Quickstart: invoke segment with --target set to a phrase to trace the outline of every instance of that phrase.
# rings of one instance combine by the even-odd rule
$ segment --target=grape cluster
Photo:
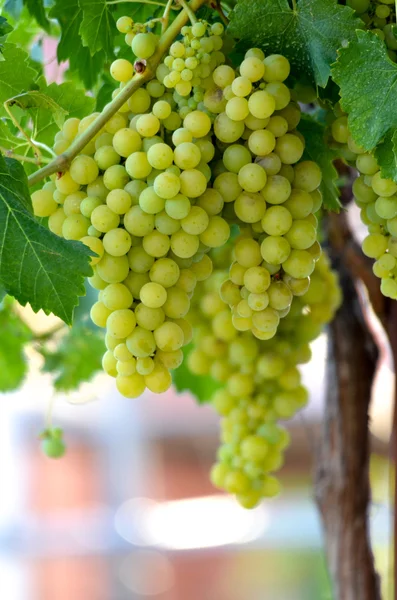
[[[200,21],[185,27],[156,70],[156,77],[140,87],[73,160],[68,170],[47,183],[31,196],[35,215],[48,218],[48,228],[62,238],[84,242],[93,252],[91,285],[98,290],[98,300],[91,309],[92,322],[106,329],[106,352],[103,358],[103,370],[116,379],[117,388],[125,397],[138,397],[146,388],[159,394],[171,386],[171,371],[182,363],[182,348],[194,338],[195,348],[189,355],[189,366],[197,375],[209,373],[226,386],[215,395],[213,405],[222,416],[222,447],[211,477],[216,485],[236,494],[242,506],[252,507],[263,497],[276,495],[279,482],[270,474],[280,466],[288,435],[278,422],[290,417],[306,403],[307,395],[296,366],[310,359],[309,343],[332,316],[339,301],[336,282],[317,241],[317,212],[322,205],[321,172],[316,163],[303,159],[304,139],[297,129],[301,113],[285,82],[291,69],[287,59],[280,55],[265,56],[259,48],[249,50],[237,70],[228,65],[223,51],[223,26]],[[122,17],[116,25],[141,63],[155,54],[158,41],[149,24],[136,24],[128,17]],[[55,137],[53,150],[60,155],[98,117],[97,112],[83,119],[69,118]],[[118,58],[109,71],[119,84],[113,95],[117,95],[135,72],[131,62]],[[212,273],[214,249],[226,253],[229,271]],[[236,232],[231,243],[233,260],[227,245],[232,227]]]
[[[67,172],[32,195],[35,215],[49,217],[48,224],[51,231],[67,239],[83,241],[97,255],[92,260],[94,274],[89,283],[99,291],[98,302],[91,308],[91,318],[96,325],[107,328],[106,344],[108,349],[103,359],[103,369],[116,379],[118,390],[127,397],[138,397],[146,387],[157,393],[164,392],[171,384],[170,370],[179,366],[182,360],[181,347],[190,341],[191,331],[184,318],[189,310],[190,298],[196,284],[210,275],[213,265],[206,253],[212,248],[222,246],[229,239],[230,227],[211,204],[211,189],[203,172],[197,168],[203,159],[199,144],[194,142],[207,135],[211,126],[209,116],[196,110],[185,118],[183,132],[167,130],[167,112],[157,110],[159,102],[143,89],[143,94],[152,106],[152,112],[133,117],[128,126],[127,117],[118,112],[106,125],[104,131],[99,133],[81,155],[75,158]],[[65,122],[62,132],[63,137],[73,128],[77,132],[85,127],[85,122],[72,119]],[[169,146],[159,134],[161,126],[172,139]]]
[[[386,44],[389,57],[395,62],[397,61],[397,40],[395,36],[396,16],[395,0],[346,0],[346,4],[356,11],[357,15],[361,18],[367,28],[374,32]]]
[[[381,279],[381,290],[382,294],[393,299],[397,299],[397,182],[382,177],[375,157],[358,146],[349,134],[347,118],[344,114],[336,118],[331,125],[331,133],[333,140],[343,148],[346,161],[356,168],[359,174],[353,184],[353,194],[355,203],[360,209],[360,215],[362,222],[368,227],[368,236],[363,240],[362,248],[365,255],[375,260],[373,267],[374,274]]]
[[[290,67],[287,59],[280,55],[265,56],[260,49],[252,49],[247,52],[237,72],[228,65],[218,66],[213,73],[213,81],[225,101],[223,110],[214,120],[214,131],[218,146],[222,151],[222,160],[214,165],[215,178],[213,186],[223,197],[226,204],[223,214],[233,222],[239,224],[241,232],[234,249],[234,259],[229,274],[220,291],[222,299],[233,308],[233,325],[240,331],[251,330],[258,339],[267,340],[275,335],[280,319],[288,314],[294,296],[299,296],[307,290],[310,276],[321,253],[317,238],[317,219],[314,213],[320,209],[323,200],[319,188],[322,177],[321,171],[316,163],[302,159],[304,148],[304,139],[296,129],[300,119],[300,107],[291,100],[290,90],[283,82],[289,75]]]
[[[262,498],[277,495],[280,484],[273,474],[283,465],[283,453],[289,442],[289,434],[278,422],[290,418],[307,403],[308,395],[306,388],[302,384],[298,365],[308,362],[311,356],[309,343],[319,335],[325,323],[331,320],[341,300],[335,274],[331,271],[327,257],[323,254],[317,263],[306,293],[293,300],[290,312],[280,326],[277,337],[267,341],[259,341],[249,332],[238,332],[233,325],[228,307],[218,295],[226,275],[225,271],[215,271],[208,280],[201,284],[188,316],[194,331],[194,348],[188,356],[188,368],[197,375],[210,375],[225,386],[215,392],[211,404],[221,416],[221,446],[218,452],[218,461],[211,471],[211,478],[215,486],[234,494],[241,505],[247,508],[255,507]]]

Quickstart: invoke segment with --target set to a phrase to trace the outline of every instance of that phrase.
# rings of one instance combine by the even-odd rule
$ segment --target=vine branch
[[[42,162],[47,163],[51,161],[51,159],[42,157],[41,158],[35,158],[23,155],[16,153],[11,150],[4,147],[0,146],[0,153],[9,158],[12,158],[21,162],[28,162],[33,164],[38,165]]]
[[[32,174],[28,179],[29,186],[33,185],[45,178],[57,172],[62,172],[66,170],[74,158],[93,138],[103,127],[112,116],[117,112],[136,90],[140,88],[143,84],[153,78],[157,67],[165,53],[169,48],[181,29],[188,22],[188,15],[185,10],[182,10],[161,37],[157,48],[154,54],[147,62],[145,70],[141,73],[136,73],[131,80],[107,106],[103,111],[80,136],[75,139],[67,150],[41,169]],[[207,0],[191,0],[188,6],[189,10],[195,11]]]

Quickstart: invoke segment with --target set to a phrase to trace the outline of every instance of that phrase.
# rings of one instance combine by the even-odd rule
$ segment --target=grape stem
[[[33,142],[28,134],[24,130],[15,117],[12,113],[10,107],[11,99],[4,102],[3,106],[9,117],[15,126],[20,132],[27,141],[29,145],[32,149],[34,154],[37,157],[39,164],[42,160],[42,158],[40,150]]]
[[[210,6],[216,11],[217,11],[224,25],[227,27],[229,23],[229,20],[225,13],[219,0],[215,0],[211,2]]]
[[[161,20],[162,24],[162,28],[161,31],[163,35],[164,33],[168,27],[169,22],[170,10],[175,7],[173,7],[173,0],[168,0],[168,1],[165,7],[163,15]]]
[[[12,158],[20,162],[25,162],[32,163],[36,165],[40,165],[42,163],[40,162],[48,163],[52,160],[51,159],[42,157],[41,159],[22,155],[15,153],[11,150],[8,149],[1,146],[0,147],[0,153],[9,158]]]
[[[28,180],[29,186],[31,186],[55,173],[65,171],[73,160],[105,125],[114,114],[127,102],[131,95],[145,83],[154,77],[158,65],[183,26],[188,22],[188,15],[186,10],[182,10],[161,37],[157,49],[151,58],[147,60],[146,69],[141,73],[136,73],[131,80],[107,106],[80,136],[76,138],[65,152],[60,155],[44,167],[29,176]],[[188,6],[189,11],[195,11],[207,0],[191,0]]]
[[[194,13],[190,8],[185,1],[186,0],[178,0],[178,2],[183,9],[187,14],[191,23],[192,23],[193,26],[196,22],[197,24],[197,19]]]

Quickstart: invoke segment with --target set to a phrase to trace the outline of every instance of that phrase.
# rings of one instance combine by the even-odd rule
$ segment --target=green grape
[[[228,117],[226,113],[223,112],[218,115],[215,120],[214,125],[214,132],[216,136],[221,142],[228,143],[232,143],[237,141],[242,135],[244,131],[244,123],[241,121],[234,121]]]
[[[166,289],[162,285],[155,282],[149,282],[144,284],[140,291],[140,299],[144,305],[150,308],[159,308],[163,306],[167,298],[167,293]]]
[[[304,149],[304,144],[298,136],[293,134],[288,133],[283,136],[277,139],[275,151],[279,156],[281,160],[284,164],[293,164],[297,162],[301,159]]]
[[[154,189],[157,194],[162,198],[166,199],[171,199],[177,195],[181,188],[181,182],[180,178],[176,174],[165,172],[160,174],[155,178],[154,183]]]
[[[131,48],[133,52],[138,58],[142,59],[146,59],[151,57],[154,53],[156,49],[157,43],[157,38],[154,34],[150,33],[138,33],[133,39],[131,44]]]
[[[137,246],[131,248],[128,253],[128,257],[130,269],[136,273],[143,273],[148,272],[154,263],[155,259],[146,252],[142,246]]]
[[[66,451],[66,447],[62,439],[54,438],[52,435],[51,437],[47,437],[42,440],[41,444],[41,448],[44,454],[50,458],[60,458],[64,455]]]
[[[150,233],[154,228],[154,216],[143,211],[140,206],[134,206],[124,215],[124,227],[131,235],[135,236],[142,237]]]
[[[151,373],[145,376],[145,384],[149,390],[155,393],[162,393],[168,390],[171,385],[172,381],[171,375],[165,367],[161,364],[157,363]]]
[[[158,327],[164,322],[165,316],[164,312],[162,308],[152,308],[140,303],[135,310],[135,314],[138,327],[152,331]]]
[[[258,119],[266,119],[271,116],[274,112],[276,108],[276,102],[274,98],[268,91],[264,90],[258,90],[253,93],[249,98],[248,103],[250,112],[252,116]]]
[[[80,241],[83,243],[99,256],[92,256],[91,258],[90,264],[93,265],[97,264],[102,257],[104,252],[104,246],[101,240],[97,238],[88,235],[81,238]]]
[[[103,239],[103,245],[107,253],[112,256],[119,257],[126,255],[130,249],[131,245],[131,235],[125,229],[121,228],[110,229],[104,236]]]
[[[286,260],[282,261],[284,271],[289,275],[297,279],[304,278],[310,276],[314,269],[315,262],[310,253],[305,250],[293,249]]]
[[[213,185],[214,189],[218,191],[221,195],[225,203],[229,202],[233,202],[239,195],[242,191],[242,187],[240,185],[238,181],[238,175],[234,173],[228,172],[219,174],[214,181]]]
[[[388,244],[388,238],[380,234],[369,234],[364,240],[362,244],[362,248],[365,255],[371,258],[377,259],[384,254],[387,248]]]
[[[183,230],[188,233],[192,235],[199,235],[205,231],[209,223],[209,218],[205,210],[198,206],[193,206],[187,216],[181,220],[181,225]]]
[[[222,246],[226,243],[229,238],[230,234],[230,228],[228,224],[222,217],[218,216],[210,216],[208,226],[204,232],[200,236],[200,241],[207,246],[211,248],[217,248]]]
[[[261,221],[262,226],[265,233],[271,236],[281,236],[287,233],[290,229],[294,219],[288,209],[283,206],[270,206],[265,213]]]
[[[117,375],[116,380],[116,385],[119,392],[124,396],[128,398],[135,398],[140,396],[144,391],[146,387],[144,377],[137,373],[131,374],[133,375],[127,376]]]
[[[103,182],[105,186],[108,190],[120,189],[124,187],[129,181],[129,176],[125,167],[121,165],[113,165],[107,169],[104,173],[103,178]]]
[[[130,194],[128,192],[121,189],[114,189],[108,193],[106,199],[106,203],[110,210],[114,213],[118,215],[123,215],[128,212],[132,202]],[[99,203],[93,202],[91,198],[91,202],[87,202],[86,205],[84,204],[85,200],[83,200],[80,206],[81,211],[85,216],[90,217],[94,209],[101,204]],[[90,198],[85,199],[90,201]],[[86,213],[83,212],[84,209]],[[93,207],[91,210],[91,206]]]
[[[261,254],[264,260],[271,265],[278,265],[285,262],[289,257],[291,252],[291,248],[289,243],[284,237],[278,236],[269,236],[263,240],[260,248]]]
[[[99,231],[104,233],[109,231],[118,227],[120,220],[119,215],[115,213],[106,205],[99,205],[92,211],[91,216],[91,222],[94,227]]]
[[[113,78],[114,79],[119,82],[125,82],[129,81],[132,77],[134,71],[132,63],[125,59],[120,58],[113,61],[110,67],[110,73]]]
[[[180,190],[182,194],[191,198],[196,198],[200,196],[205,192],[207,185],[207,181],[205,176],[199,170],[195,169],[187,169],[181,172],[179,180],[180,184]]]
[[[316,240],[317,235],[316,228],[310,223],[306,220],[295,220],[286,234],[285,237],[288,241],[292,249],[305,250],[312,246]]]
[[[42,189],[34,192],[31,197],[32,201],[33,209],[34,214],[39,217],[47,217],[53,214],[58,208],[58,204],[53,198],[53,193],[49,190]]]
[[[263,189],[265,185],[267,180],[267,176],[265,170],[259,165],[255,163],[251,163],[243,166],[240,170],[238,174],[238,182],[243,189],[248,192],[258,192]]]
[[[67,196],[66,197],[63,204],[63,209],[66,215],[66,216],[70,216],[74,214],[80,214],[80,207],[82,200],[86,197],[85,193],[80,191],[81,192],[76,192]]]
[[[96,266],[98,274],[102,279],[108,283],[120,283],[124,281],[128,275],[129,269],[128,260],[126,256],[115,257],[105,252],[100,262]]]
[[[77,183],[81,185],[86,185],[93,182],[97,177],[99,172],[98,167],[95,161],[92,157],[84,155],[78,155],[72,162],[70,168],[69,173],[72,179]]]
[[[75,214],[68,217],[63,221],[62,228],[62,235],[65,239],[70,240],[79,240],[87,235],[90,222],[87,218],[80,214]]]
[[[277,310],[284,310],[290,306],[293,298],[293,294],[289,288],[284,282],[280,281],[276,281],[271,284],[267,291],[269,298],[269,306]]]
[[[106,327],[109,334],[113,337],[119,339],[123,339],[129,336],[132,332],[136,325],[136,320],[135,315],[133,311],[128,309],[118,309],[111,313],[108,318],[106,322]]]
[[[158,258],[166,255],[170,248],[170,239],[168,235],[163,234],[156,230],[154,230],[146,235],[143,239],[142,243],[145,250],[149,255]]]
[[[106,322],[108,318],[112,311],[107,308],[102,302],[98,301],[91,307],[90,314],[91,319],[95,325],[102,328],[106,327]]]
[[[242,167],[246,165],[251,163],[251,154],[247,148],[242,145],[238,144],[234,144],[226,148],[223,154],[223,162],[228,171],[235,173],[238,173]]]
[[[234,204],[234,209],[237,217],[245,223],[255,223],[261,220],[265,213],[266,209],[266,204],[261,195],[247,192],[243,192],[236,200]]]
[[[189,234],[182,230],[179,230],[171,236],[171,247],[172,251],[177,257],[182,258],[189,258],[195,255],[199,247],[200,240],[199,240],[198,236]]]
[[[128,288],[121,283],[113,283],[108,285],[107,285],[103,291],[102,297],[102,301],[106,308],[112,311],[127,309],[131,307],[133,300],[132,295]]]
[[[262,157],[271,154],[274,149],[276,144],[276,140],[274,134],[270,130],[264,129],[259,129],[251,133],[248,139],[248,145],[250,150],[256,155]]]
[[[132,129],[126,128],[122,128],[117,131],[113,137],[112,142],[113,147],[115,151],[118,155],[123,157],[127,157],[131,154],[140,150],[142,145],[142,140],[138,133]]]

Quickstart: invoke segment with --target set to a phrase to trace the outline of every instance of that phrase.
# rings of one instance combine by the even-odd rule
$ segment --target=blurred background
[[[311,404],[289,425],[293,440],[280,476],[283,487],[283,494],[251,511],[240,508],[234,500],[212,488],[208,475],[215,456],[218,440],[217,417],[209,406],[198,406],[192,396],[171,390],[160,397],[148,392],[133,401],[120,397],[111,378],[101,374],[72,394],[55,394],[51,376],[39,372],[43,356],[28,350],[29,373],[21,390],[3,395],[0,402],[0,591],[6,600],[122,600],[126,599],[187,600],[320,600],[332,598],[322,546],[321,527],[313,499],[312,474],[317,439],[321,432],[327,340],[325,334],[313,345],[313,361],[304,368],[305,381],[311,391]],[[384,598],[391,598],[388,586],[391,517],[388,504],[390,471],[387,456],[393,378],[386,346],[374,393],[372,421],[373,451],[371,462],[373,501],[370,518],[377,565],[384,578]],[[53,425],[64,427],[67,450],[66,456],[57,461],[42,455],[38,437],[51,411]],[[55,319],[23,309],[22,316],[38,333],[53,328]]]

